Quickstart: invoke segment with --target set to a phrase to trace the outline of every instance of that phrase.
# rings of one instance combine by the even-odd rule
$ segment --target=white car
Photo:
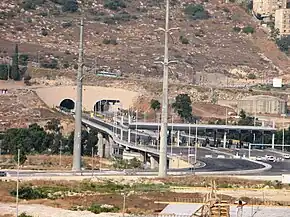
[[[267,156],[267,160],[275,162],[276,160],[277,159],[273,156]]]
[[[256,160],[259,161],[263,160],[262,157],[258,156],[257,155]]]
[[[289,154],[285,154],[283,155],[284,159],[290,159],[290,155]]]

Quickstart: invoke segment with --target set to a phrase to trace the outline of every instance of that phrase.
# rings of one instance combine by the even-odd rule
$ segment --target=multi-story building
[[[246,112],[252,114],[285,114],[287,106],[287,102],[284,100],[273,96],[261,95],[258,95],[254,96],[249,96],[245,98],[238,101],[238,111],[244,110]]]
[[[284,9],[280,9],[276,10],[275,15],[275,29],[278,29],[281,36],[286,35],[290,35],[290,8],[286,8]]]
[[[272,15],[275,15],[275,11],[279,9],[286,8],[287,2],[287,0],[253,0],[253,10],[256,15],[260,14],[263,18],[264,17]]]

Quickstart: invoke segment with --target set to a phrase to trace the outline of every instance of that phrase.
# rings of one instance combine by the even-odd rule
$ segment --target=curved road
[[[236,171],[256,169],[260,169],[265,167],[261,165],[247,160],[241,159],[228,159],[204,158],[205,155],[214,155],[216,156],[220,154],[216,153],[213,153],[213,151],[205,148],[198,148],[198,156],[203,156],[196,159],[205,163],[206,163],[206,166],[202,168],[196,168],[195,171],[197,172],[220,171]],[[194,148],[183,147],[172,147],[172,153],[172,154],[176,154],[180,156],[185,160],[187,160],[189,152],[190,154],[194,154]],[[109,129],[113,130],[113,127],[116,133],[120,135],[122,126],[118,125],[119,126],[111,126],[113,124],[105,123],[101,120],[94,118],[89,118],[89,120]],[[123,139],[128,139],[128,131],[123,128]],[[138,133],[139,136],[145,139],[150,137],[144,133]],[[132,132],[134,130],[131,130],[131,140],[135,141],[135,132]],[[168,147],[168,153],[171,153],[171,147]],[[158,148],[155,146],[148,146],[152,148]],[[229,155],[229,153],[225,153],[225,155]],[[188,159],[191,160],[193,159]]]

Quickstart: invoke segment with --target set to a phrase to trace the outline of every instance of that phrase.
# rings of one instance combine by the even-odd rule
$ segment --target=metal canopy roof
[[[270,127],[254,126],[250,126],[230,125],[218,125],[198,124],[186,124],[174,123],[173,125],[173,129],[176,130],[182,130],[186,131],[190,128],[189,127],[193,129],[197,127],[199,129],[208,129],[227,130],[236,130],[255,131],[276,131],[276,128]],[[157,130],[159,125],[159,130],[161,125],[160,123],[148,122],[130,122],[129,124],[129,128],[131,129],[135,129],[137,124],[137,129]],[[172,124],[168,122],[168,128],[172,129]]]

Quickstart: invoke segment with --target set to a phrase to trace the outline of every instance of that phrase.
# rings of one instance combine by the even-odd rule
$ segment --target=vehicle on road
[[[290,159],[290,155],[289,154],[285,154],[283,155],[284,159]]]
[[[266,156],[266,159],[269,161],[275,162],[276,160],[277,159],[273,156]]]
[[[259,161],[263,160],[261,156],[257,156],[256,159],[258,161]]]
[[[0,177],[4,177],[8,176],[7,172],[4,171],[0,171]]]

